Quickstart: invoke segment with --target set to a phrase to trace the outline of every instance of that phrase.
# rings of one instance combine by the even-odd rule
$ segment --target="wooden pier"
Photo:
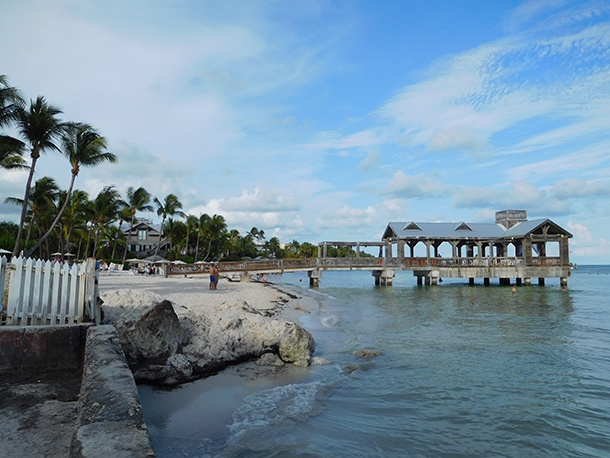
[[[229,262],[218,263],[221,274],[238,273],[245,275],[263,272],[269,274],[307,270],[311,286],[318,286],[323,270],[371,270],[376,285],[391,287],[396,271],[412,271],[418,284],[437,285],[442,278],[467,278],[472,286],[476,279],[482,279],[484,284],[490,284],[491,279],[497,279],[500,284],[531,285],[533,279],[543,286],[546,278],[559,278],[562,286],[566,286],[571,272],[568,241],[573,235],[548,219],[528,221],[524,210],[508,210],[496,213],[496,223],[433,223],[403,222],[389,223],[380,242],[320,242],[317,258]],[[166,271],[168,275],[203,273],[207,272],[207,266],[202,264],[187,265],[169,265]],[[329,247],[348,248],[346,257],[328,257]],[[417,249],[424,250],[423,255],[415,256]],[[378,252],[374,256],[366,252],[372,250]]]

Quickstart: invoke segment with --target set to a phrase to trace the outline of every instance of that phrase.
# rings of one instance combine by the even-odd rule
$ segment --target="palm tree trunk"
[[[161,239],[163,234],[163,229],[165,218],[166,217],[164,217],[161,224],[159,236],[159,241],[156,247],[155,254],[153,260],[156,260],[159,248],[161,243]]]
[[[131,218],[129,234],[128,234],[125,246],[125,248],[123,256],[123,264],[125,263],[128,249],[129,244],[129,240],[131,237],[133,226],[134,221],[135,217],[135,213],[132,213],[132,217]]]
[[[28,244],[30,239],[32,227],[35,220],[35,213],[33,210],[30,220],[26,236],[24,243],[24,246],[28,247],[27,246]]]
[[[27,257],[46,240],[56,226],[68,205],[71,195],[76,175],[73,174],[64,202],[62,206],[51,225],[47,232],[42,236],[31,250],[28,250]]]
[[[195,251],[195,254],[194,259],[196,263],[199,253],[199,247],[200,237],[199,230],[197,234],[197,239]]]
[[[32,152],[32,161],[26,185],[19,227],[15,245],[13,250],[12,257],[16,256],[19,253],[20,249],[21,240],[26,217],[27,209],[29,201],[29,196],[32,182],[35,170],[36,163],[38,158],[37,150]]]
[[[116,248],[120,232],[121,232],[120,229],[122,225],[123,221],[122,218],[120,221],[119,219],[119,224],[118,226],[119,230],[118,230],[114,239],[113,247],[112,252],[111,258],[114,259],[116,250]]]

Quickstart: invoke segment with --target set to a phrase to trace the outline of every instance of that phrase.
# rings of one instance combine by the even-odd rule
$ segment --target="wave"
[[[273,388],[254,393],[245,398],[242,405],[233,413],[233,421],[229,428],[231,435],[228,442],[233,443],[244,440],[248,441],[255,440],[259,433],[267,431],[271,428],[289,428],[295,424],[305,421],[313,416],[318,414],[321,408],[320,399],[329,395],[330,385],[319,381],[302,384],[292,384]]]

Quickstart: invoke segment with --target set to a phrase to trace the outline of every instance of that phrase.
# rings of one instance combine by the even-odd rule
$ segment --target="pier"
[[[390,222],[384,232],[381,241],[363,242],[327,241],[318,244],[318,254],[316,258],[226,262],[218,263],[221,274],[238,273],[245,275],[263,272],[269,274],[307,270],[311,287],[318,286],[324,270],[371,270],[375,285],[391,287],[396,271],[412,271],[419,285],[437,285],[442,278],[467,278],[471,286],[478,279],[488,286],[494,278],[502,285],[531,285],[533,281],[542,286],[547,278],[559,278],[561,286],[566,287],[571,271],[569,256],[569,239],[573,235],[548,219],[528,220],[525,210],[507,210],[496,213],[496,223],[459,223]],[[170,275],[207,272],[207,265],[169,265],[165,274]],[[347,257],[329,257],[328,252],[331,247],[347,249]]]

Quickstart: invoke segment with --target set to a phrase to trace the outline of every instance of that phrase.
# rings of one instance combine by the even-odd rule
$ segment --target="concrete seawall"
[[[0,389],[3,395],[0,401],[0,413],[4,419],[0,431],[2,437],[12,437],[13,440],[0,443],[0,456],[43,456],[98,457],[154,457],[133,377],[126,361],[113,326],[70,325],[62,326],[0,327]],[[71,395],[62,391],[67,384],[73,386]],[[62,419],[62,425],[58,425],[57,419]],[[28,399],[27,406],[22,399]]]

